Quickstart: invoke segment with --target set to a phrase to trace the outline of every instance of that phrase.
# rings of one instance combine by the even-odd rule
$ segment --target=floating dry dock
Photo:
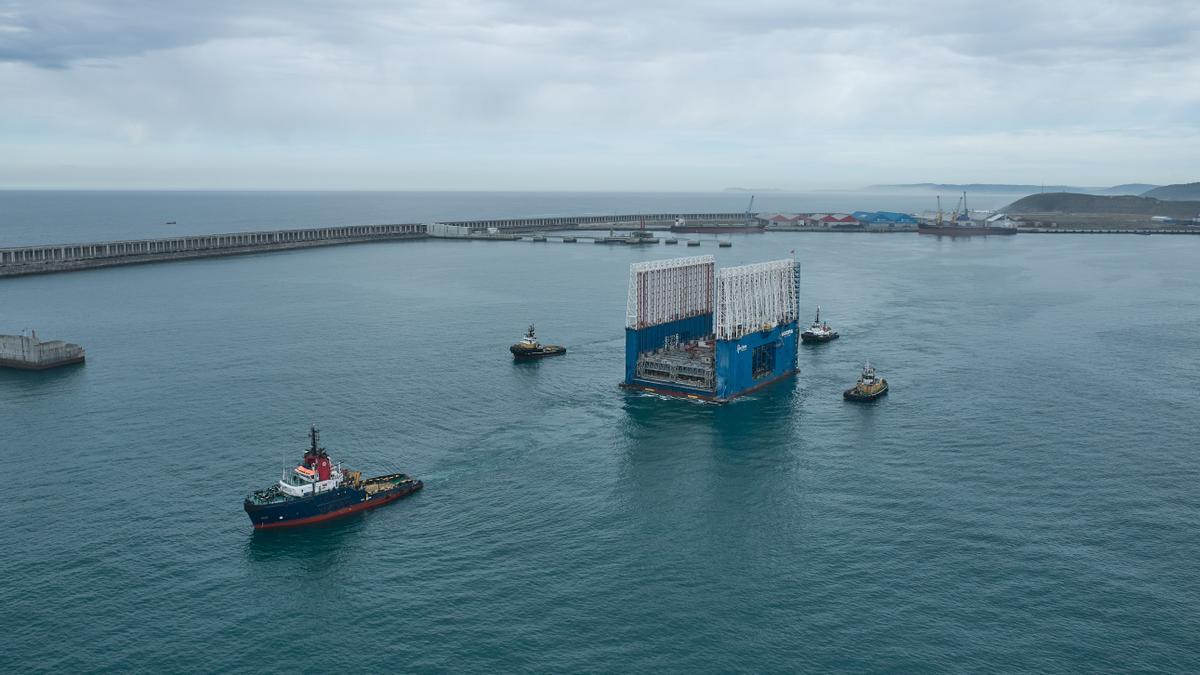
[[[626,372],[623,387],[666,395],[723,403],[797,373],[800,266],[792,258],[717,270],[712,255],[633,263],[630,268],[626,323]]]
[[[32,370],[42,370],[82,362],[86,359],[84,349],[79,345],[56,340],[52,341],[41,341],[37,336],[36,331],[31,331],[31,336],[17,335],[0,335],[0,367],[5,367]]]

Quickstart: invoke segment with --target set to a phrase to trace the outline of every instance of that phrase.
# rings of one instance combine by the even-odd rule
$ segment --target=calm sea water
[[[102,270],[0,281],[0,332],[31,328],[87,346],[87,365],[38,374],[0,371],[0,443],[8,466],[0,538],[5,582],[0,585],[1,671],[32,671],[725,671],[1200,670],[1200,466],[1197,440],[1200,321],[1199,241],[1191,237],[1032,236],[954,241],[913,235],[777,234],[735,236],[731,250],[702,245],[724,265],[783,257],[793,248],[804,265],[804,315],[819,305],[843,339],[800,353],[801,376],[722,408],[621,392],[625,287],[629,262],[698,251],[664,246],[642,249],[526,242],[394,242]],[[423,493],[376,511],[298,531],[253,533],[240,501],[300,456],[310,422],[317,422],[334,457],[371,473],[403,469],[426,480]],[[167,196],[63,196],[66,221],[52,239],[104,238],[127,212],[148,212],[147,199],[182,220]],[[506,349],[532,320],[545,339],[570,345],[568,357],[515,366]],[[868,357],[890,381],[891,396],[873,405],[846,404],[839,396]],[[211,225],[242,219],[241,204],[184,195],[181,204],[207,200]],[[289,225],[304,206],[289,204],[261,226]],[[0,233],[31,232],[6,210]],[[526,195],[526,212],[563,210]]]

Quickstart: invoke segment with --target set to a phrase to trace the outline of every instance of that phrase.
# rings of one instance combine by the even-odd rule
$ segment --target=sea
[[[700,248],[487,241],[404,241],[311,249],[0,280],[0,334],[27,330],[85,345],[87,364],[39,373],[0,370],[0,455],[6,463],[0,519],[0,672],[1195,672],[1200,670],[1200,396],[1200,237],[1045,235],[952,239],[913,234],[769,233],[701,237]],[[842,339],[800,349],[800,375],[724,406],[621,391],[627,273],[632,262],[703,253],[723,266],[796,256],[802,265],[802,316],[809,321],[818,307]],[[747,194],[23,192],[0,192],[0,246],[311,226],[615,212],[744,210]],[[292,531],[253,532],[241,501],[299,461],[314,423],[334,460],[371,474],[402,470],[424,480],[424,491],[381,509]],[[930,197],[856,192],[759,195],[754,210],[925,210]],[[544,340],[569,346],[563,358],[517,365],[507,351],[531,322]],[[841,400],[868,359],[891,384],[890,396],[865,406]],[[1012,199],[982,196],[976,206],[995,209]]]

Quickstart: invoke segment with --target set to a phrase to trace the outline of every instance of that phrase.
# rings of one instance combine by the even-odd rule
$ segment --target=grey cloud
[[[780,171],[821,175],[839,161],[903,167],[905,161],[971,165],[972,153],[1001,158],[1005,148],[1081,153],[1108,142],[1134,149],[1158,129],[1195,139],[1200,92],[1184,84],[1200,80],[1200,10],[1191,2],[952,2],[948,0],[747,1],[561,3],[552,1],[350,0],[334,4],[304,0],[214,1],[204,2],[0,2],[0,121],[0,153],[35,156],[55,138],[54,152],[72,154],[74,147],[137,147],[148,163],[173,155],[220,164],[253,153],[258,161],[316,147],[369,164],[376,153],[396,163],[445,161],[468,167],[522,161],[561,168],[570,162],[637,165],[773,167]]]
[[[195,44],[224,32],[227,20],[214,9],[190,10],[183,4],[176,6],[155,2],[107,3],[65,2],[50,0],[46,2],[14,2],[0,8],[0,60],[25,62],[45,68],[62,68],[82,59],[117,57],[140,54],[150,50]]]
[[[937,47],[976,56],[1025,54],[1034,60],[1064,51],[1086,49],[1117,54],[1129,50],[1165,50],[1196,45],[1200,8],[1191,0],[1144,3],[1069,0],[1051,3],[1029,0],[994,3],[923,0],[908,2],[869,0],[728,3],[707,1],[653,4],[615,0],[606,3],[516,2],[424,2],[396,3],[367,0],[334,3],[270,0],[250,3],[219,0],[201,3],[136,0],[117,2],[11,0],[0,9],[0,60],[27,62],[38,66],[62,68],[81,60],[129,56],[224,38],[296,36],[345,44],[370,34],[378,36],[449,35],[469,40],[473,28],[553,27],[569,21],[607,30],[599,34],[615,37],[604,46],[621,51],[635,48],[638,52],[703,50],[705,42],[793,33],[806,40],[814,33],[844,32],[876,36],[906,49]],[[577,46],[585,51],[597,45],[583,40]]]

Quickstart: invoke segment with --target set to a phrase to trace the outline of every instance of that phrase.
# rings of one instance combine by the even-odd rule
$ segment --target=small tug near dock
[[[830,328],[827,322],[823,323],[820,318],[820,308],[818,305],[815,319],[811,326],[801,334],[801,341],[804,343],[824,343],[838,338],[840,333]]]
[[[844,391],[844,399],[851,401],[869,401],[888,394],[888,383],[885,379],[877,377],[875,369],[867,362],[860,377],[854,387]]]
[[[332,519],[381,506],[411,494],[423,488],[423,483],[402,473],[391,474],[363,479],[360,472],[343,469],[340,464],[334,465],[323,447],[319,447],[319,430],[313,425],[309,433],[311,444],[300,465],[282,476],[278,483],[265,489],[256,491],[245,499],[244,508],[256,529],[263,529],[304,525]]]
[[[535,327],[531,324],[522,340],[509,348],[515,361],[524,361],[565,354],[568,348],[558,345],[542,345],[536,340]]]

